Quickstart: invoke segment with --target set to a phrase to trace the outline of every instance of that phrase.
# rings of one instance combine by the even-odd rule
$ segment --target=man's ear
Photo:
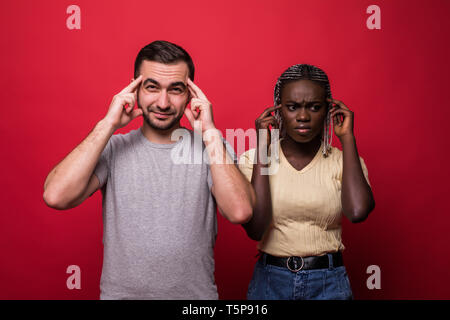
[[[186,109],[187,109],[191,99],[191,95],[189,91],[188,93],[186,103],[183,109],[183,114]]]
[[[139,98],[140,86],[136,89],[136,102],[137,108],[142,109],[140,106],[139,102]]]

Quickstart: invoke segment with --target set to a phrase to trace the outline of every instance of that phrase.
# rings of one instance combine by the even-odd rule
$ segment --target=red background
[[[322,67],[329,76],[334,97],[343,101],[355,112],[355,134],[360,155],[365,159],[376,201],[376,208],[367,221],[361,224],[343,223],[344,257],[356,299],[450,299],[449,219],[447,184],[450,177],[447,165],[449,104],[448,99],[449,49],[448,45],[450,5],[448,1],[317,1],[108,1],[10,1],[1,2],[1,95],[3,107],[1,125],[1,227],[0,299],[98,299],[102,257],[101,193],[97,193],[77,208],[62,213],[46,207],[42,199],[44,181],[50,170],[84,139],[97,122],[105,115],[113,95],[127,85],[132,77],[134,60],[140,48],[154,40],[165,39],[181,45],[191,54],[196,65],[196,82],[213,104],[216,126],[224,132],[226,128],[251,128],[261,111],[272,104],[273,88],[277,77],[291,64],[308,63]],[[220,299],[243,299],[251,276],[256,252],[256,243],[248,239],[240,226],[234,226],[219,216],[219,233],[216,246],[216,277]],[[67,7],[76,3],[81,9],[81,30],[70,30],[66,27]],[[381,268],[381,290],[370,290],[366,287],[367,267],[374,264]],[[368,30],[366,8],[374,3],[381,8],[381,30]],[[68,290],[66,268],[73,264],[81,267],[81,290]],[[139,118],[119,132],[127,132],[143,124]],[[333,144],[339,146],[336,136]]]

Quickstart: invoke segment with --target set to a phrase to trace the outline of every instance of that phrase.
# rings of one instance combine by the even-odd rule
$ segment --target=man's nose
[[[162,110],[170,108],[169,97],[166,91],[164,90],[163,89],[160,93],[158,98],[156,102],[157,103],[157,107]]]

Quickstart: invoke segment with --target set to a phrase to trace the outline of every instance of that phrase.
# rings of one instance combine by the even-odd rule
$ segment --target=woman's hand
[[[259,142],[259,137],[260,129],[265,130],[267,130],[267,138],[266,145],[267,147],[270,143],[271,139],[270,134],[270,126],[271,124],[273,128],[279,129],[279,124],[277,119],[271,113],[280,108],[281,108],[281,104],[276,106],[270,107],[264,110],[262,114],[255,120],[255,126],[257,133],[258,140]]]
[[[344,103],[338,100],[327,98],[327,101],[335,105],[330,109],[330,116],[333,122],[333,128],[335,133],[341,141],[345,136],[353,137],[353,132],[354,114]]]

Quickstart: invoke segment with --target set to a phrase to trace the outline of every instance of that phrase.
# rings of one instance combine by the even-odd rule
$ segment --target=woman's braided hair
[[[274,106],[281,104],[281,95],[284,85],[290,82],[300,80],[309,80],[317,82],[326,89],[327,98],[332,98],[328,77],[325,72],[316,66],[305,64],[298,64],[290,67],[285,71],[282,74],[277,80],[274,91]],[[321,138],[324,143],[322,152],[324,157],[327,157],[331,150],[332,136],[332,125],[329,111],[331,107],[331,103],[327,103],[327,115],[324,122],[324,130]],[[280,109],[275,111],[275,117],[279,122],[279,128],[282,135],[286,134],[282,129],[282,122],[283,122]]]

